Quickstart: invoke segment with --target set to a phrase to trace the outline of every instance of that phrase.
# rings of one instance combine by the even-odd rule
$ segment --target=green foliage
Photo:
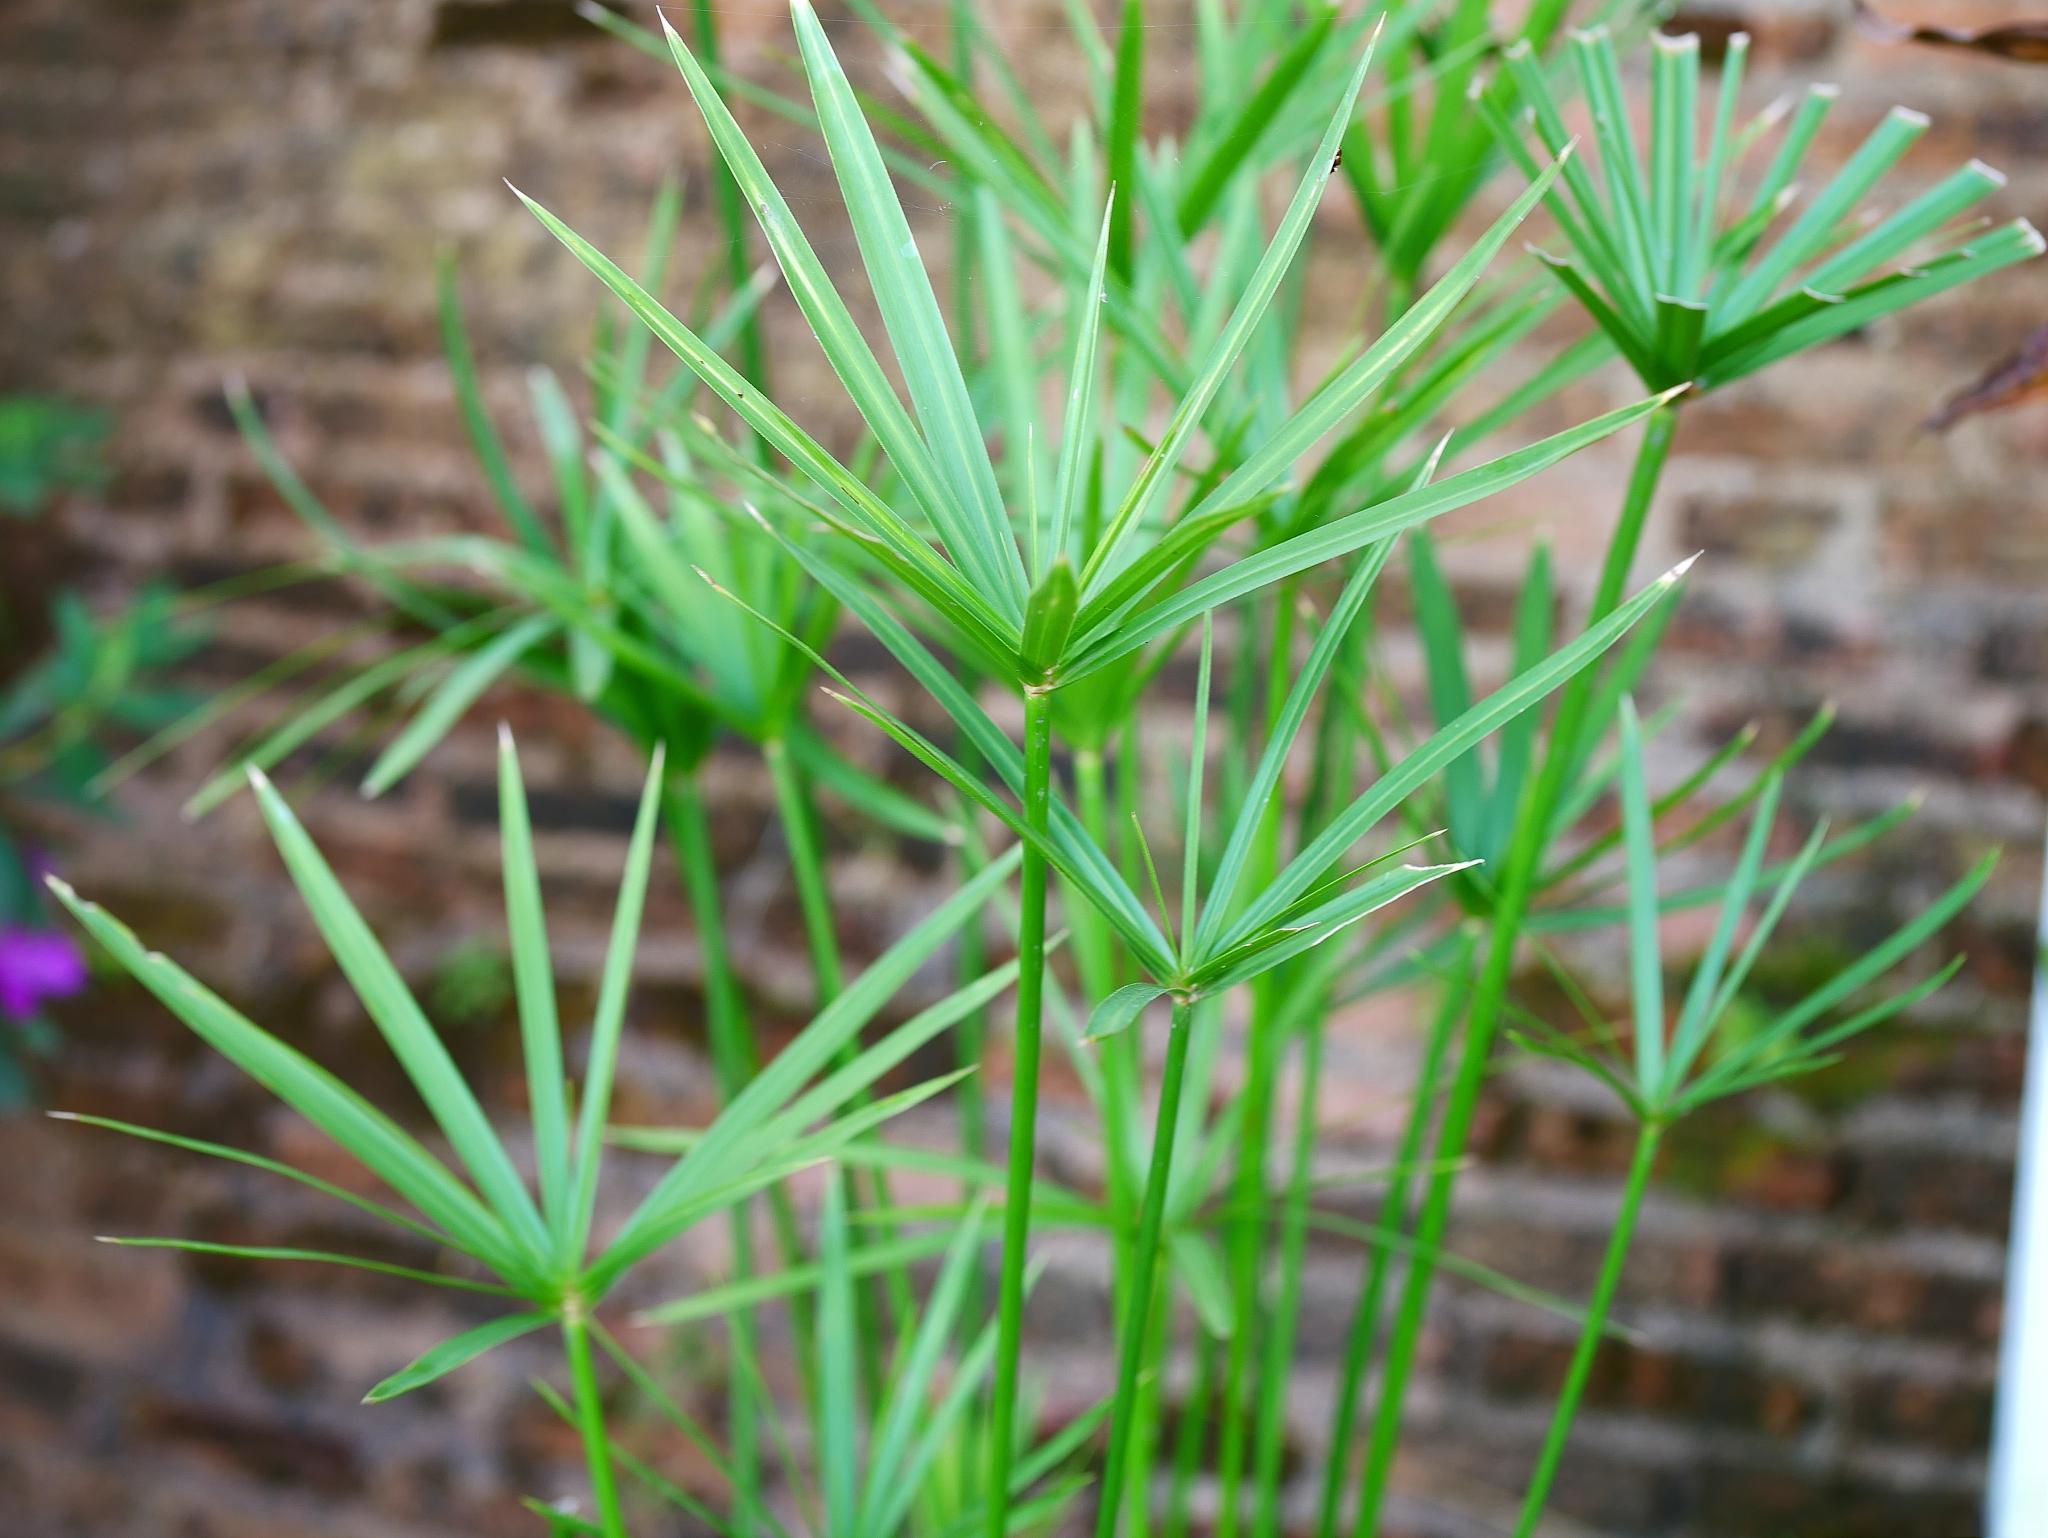
[[[165,684],[159,675],[195,650],[203,638],[186,607],[164,588],[150,586],[110,614],[96,615],[79,593],[61,588],[49,601],[50,644],[37,656],[11,657],[0,690],[0,1108],[11,1108],[32,1098],[27,1061],[54,1051],[60,1037],[43,1005],[87,986],[84,961],[68,939],[48,927],[50,916],[34,873],[41,859],[8,826],[25,803],[40,802],[98,812],[111,739],[154,730],[192,710],[190,694]],[[103,450],[110,424],[106,413],[35,396],[0,398],[0,511],[34,517],[62,490],[93,488],[106,477]],[[0,632],[20,644],[19,619],[0,612]],[[9,551],[28,534],[13,533]]]
[[[429,986],[427,1002],[431,1014],[454,1028],[492,1024],[513,1001],[514,988],[510,961],[502,950],[480,940],[464,940],[452,946],[437,959]]]
[[[99,908],[52,877],[52,890],[108,953],[200,1036],[328,1134],[411,1206],[417,1217],[376,1209],[386,1220],[436,1239],[452,1256],[541,1308],[541,1323],[595,1305],[637,1261],[762,1183],[825,1156],[857,1130],[933,1091],[925,1088],[840,1114],[902,1055],[897,1034],[852,1054],[835,1074],[813,1087],[807,1077],[835,1057],[943,941],[972,916],[1015,860],[998,861],[903,938],[830,1005],[660,1179],[607,1243],[595,1243],[593,1229],[605,1121],[652,853],[661,772],[658,760],[649,778],[627,863],[571,1136],[562,1042],[552,1002],[551,967],[539,921],[523,792],[509,738],[502,749],[507,898],[539,1163],[537,1204],[433,1027],[283,799],[256,773],[256,790],[266,821],[318,929],[460,1162],[452,1168],[324,1069],[238,1012]],[[388,1397],[464,1362],[499,1338],[482,1333],[435,1352],[372,1397]]]
[[[1778,150],[1745,204],[1732,194],[1745,155],[1771,125],[1768,116],[1745,129],[1735,126],[1749,39],[1732,39],[1722,66],[1720,91],[1704,146],[1699,145],[1699,39],[1659,36],[1652,51],[1650,144],[1641,152],[1633,135],[1612,38],[1597,28],[1574,38],[1575,63],[1592,113],[1605,196],[1585,161],[1575,162],[1548,200],[1570,255],[1544,260],[1650,388],[1719,386],[1956,286],[2042,253],[2042,237],[2025,221],[1957,234],[1946,227],[2004,185],[2003,176],[1976,160],[1866,229],[1854,222],[1865,200],[1929,125],[1926,117],[1901,107],[1885,118],[1841,168],[1802,203],[1796,180],[1838,92],[1816,85],[1786,122]],[[1539,141],[1554,155],[1567,143],[1563,113],[1529,47],[1510,47],[1505,62]],[[1517,128],[1485,92],[1474,96],[1502,142],[1533,175],[1536,168]]]
[[[0,396],[0,510],[15,516],[33,516],[60,492],[99,486],[107,477],[101,450],[112,426],[108,413],[61,400],[31,395]]]
[[[1311,1232],[1361,1247],[1314,1532],[1376,1533],[1435,1276],[1444,1269],[1577,1322],[1581,1339],[1526,1495],[1521,1532],[1540,1522],[1668,1125],[1747,1090],[1793,1084],[1929,994],[1949,973],[1881,990],[1978,890],[1989,864],[1783,999],[1757,988],[1766,943],[1810,874],[1883,836],[1903,810],[1768,858],[1783,786],[1831,713],[1760,765],[1745,732],[1654,789],[1644,747],[1671,715],[1634,711],[1690,561],[1643,584],[1632,571],[1686,400],[2038,250],[2024,224],[1939,243],[1997,181],[1977,166],[1866,229],[1850,221],[1919,129],[1898,115],[1795,215],[1795,180],[1827,105],[1812,97],[1761,174],[1744,172],[1739,40],[1715,102],[1701,101],[1695,41],[1654,40],[1648,147],[1633,142],[1613,37],[1646,7],[1537,2],[1505,25],[1484,3],[1192,7],[1195,111],[1180,139],[1149,136],[1154,13],[1131,0],[1108,35],[1085,4],[1068,7],[1082,113],[1049,123],[971,3],[953,0],[944,48],[862,2],[838,30],[796,0],[786,82],[741,79],[721,63],[714,5],[652,33],[606,8],[591,20],[677,69],[708,130],[724,262],[679,302],[669,272],[683,193],[664,185],[630,271],[530,197],[524,206],[601,285],[606,310],[580,376],[530,376],[532,454],[493,419],[449,263],[440,308],[456,403],[503,530],[368,547],[354,540],[281,456],[243,390],[229,397],[253,453],[339,572],[378,591],[403,638],[305,692],[194,799],[214,806],[246,778],[329,947],[417,1090],[447,1158],[83,903],[66,898],[99,941],[201,1035],[355,1153],[403,1205],[374,1203],[257,1156],[139,1128],[116,1129],[278,1173],[434,1240],[450,1263],[415,1279],[504,1296],[507,1311],[379,1384],[389,1398],[527,1333],[556,1332],[569,1388],[540,1387],[586,1448],[593,1517],[536,1507],[552,1530],[620,1538],[640,1497],[718,1533],[940,1538],[1048,1531],[1088,1491],[1099,1534],[1188,1528],[1193,1463],[1214,1436],[1220,1535],[1282,1527],[1289,1381]],[[417,769],[493,689],[517,682],[574,698],[640,749],[649,766],[592,1019],[561,1019],[525,794],[508,736],[500,756],[509,972],[530,1103],[531,1179],[266,773],[345,718],[384,707],[396,720],[362,786],[377,795]],[[1451,1252],[1446,1225],[1499,1037],[1607,1083],[1642,1128],[1610,1246],[1584,1304],[1541,1293]],[[1431,527],[1618,433],[1640,434],[1637,461],[1596,571],[1530,555],[1499,668],[1486,666]],[[720,1116],[705,1129],[610,1125],[638,930],[664,820],[696,932]],[[729,946],[700,769],[721,738],[760,757],[805,931],[816,1018],[771,1052]],[[1407,1126],[1371,1224],[1323,1204],[1315,1118],[1328,1022],[1348,1002],[1422,983],[1438,994]],[[1043,1437],[1023,1325],[1038,1239],[1063,1229],[1108,1246],[1117,1332],[1113,1393]],[[643,1310],[637,1324],[725,1331],[728,1404],[716,1437],[606,1328],[601,1312],[631,1272],[711,1219],[726,1227],[731,1275]],[[848,981],[822,807],[944,850],[954,893]],[[763,374],[762,307],[786,301],[807,324],[859,427],[814,435]],[[741,114],[822,142],[859,258],[828,263]],[[1102,1179],[1081,1190],[1038,1169],[1035,1108],[1048,1044],[1081,1089]],[[611,1370],[700,1455],[719,1488],[683,1488],[613,1437],[599,1375]],[[1410,719],[1375,598],[1403,538],[1428,710]],[[1652,393],[1533,438],[1524,419],[1618,352]],[[1597,930],[1629,956],[1624,1033],[1556,955],[1555,937]],[[811,712],[844,710],[928,773],[916,795],[854,763]],[[443,1020],[503,1012],[503,973],[470,961],[432,990]],[[1663,940],[1673,913],[1711,908],[1715,930],[1681,997],[1668,996]],[[1658,865],[1747,817],[1726,877],[1668,891]],[[945,1092],[961,1103],[958,1149],[880,1135],[895,1112]],[[666,1161],[631,1212],[600,1222],[611,1145]],[[849,627],[871,635],[902,675],[870,693],[839,672],[832,643]],[[1582,1032],[1524,1010],[1517,980],[1540,964],[1585,1014]],[[995,1153],[974,1074],[994,1053],[1009,1064],[1008,1148]],[[938,282],[911,190],[953,210],[952,284]],[[954,988],[896,1025],[876,1022],[949,947]],[[1331,237],[1360,291],[1339,316],[1306,274]],[[877,45],[901,100],[879,100],[841,65],[849,36]],[[1199,1374],[1169,1447],[1165,1364],[1192,1334]],[[1509,245],[1545,209],[1568,255],[1530,270]],[[760,1319],[785,1315],[799,1394],[773,1387]],[[1528,181],[1482,229],[1464,216],[1507,164]],[[314,651],[250,682],[221,715],[330,660]],[[817,1221],[807,1232],[790,1179],[820,1163]],[[1159,687],[1193,661],[1185,737]],[[1589,154],[1563,131],[1573,84],[1595,124]],[[1370,247],[1325,202],[1333,180],[1348,188]],[[891,1076],[950,1050],[953,1067],[904,1089]],[[1548,322],[1576,305],[1591,327],[1555,349]]]

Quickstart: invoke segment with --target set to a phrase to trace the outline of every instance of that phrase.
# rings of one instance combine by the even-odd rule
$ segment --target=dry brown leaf
[[[1896,22],[1875,12],[1865,0],[1852,0],[1859,27],[1868,35],[1888,43],[1910,43],[1962,49],[2024,63],[2048,63],[2048,20],[2019,21],[1979,28],[1961,28]]]
[[[2033,332],[2017,354],[1997,365],[1975,384],[1950,399],[1924,424],[1928,431],[1943,432],[1965,417],[2001,410],[2048,397],[2048,325]]]

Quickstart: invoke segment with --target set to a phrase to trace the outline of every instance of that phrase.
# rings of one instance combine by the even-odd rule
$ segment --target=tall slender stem
[[[1124,1311],[1119,1327],[1119,1365],[1109,1427],[1110,1441],[1101,1488],[1096,1532],[1099,1538],[1111,1538],[1116,1529],[1128,1468],[1139,1379],[1147,1352],[1163,1222],[1171,1173],[1190,1036],[1191,1005],[1176,998],[1162,1073],[1159,1105]]]
[[[1284,1033],[1274,1027],[1281,1010],[1281,971],[1263,973],[1250,984],[1248,1065],[1232,1201],[1236,1216],[1229,1249],[1235,1326],[1227,1350],[1219,1457],[1221,1500],[1216,1529],[1218,1538],[1235,1538],[1241,1519],[1241,1490],[1250,1443],[1246,1388],[1262,1329],[1263,1231],[1274,1094],[1280,1060],[1285,1050]],[[1271,626],[1264,661],[1262,738],[1272,732],[1289,690],[1299,582],[1291,578],[1277,588],[1260,616]],[[1249,871],[1254,888],[1278,867],[1283,828],[1282,805],[1278,795],[1260,813],[1259,836]],[[1248,672],[1255,666],[1257,621],[1247,617],[1243,664]]]
[[[761,746],[770,771],[812,967],[817,1006],[821,1008],[838,995],[843,986],[843,974],[823,856],[807,787],[781,738],[769,738]]]
[[[571,1299],[562,1317],[562,1332],[572,1380],[573,1402],[584,1448],[597,1524],[604,1538],[626,1538],[600,1392],[589,1339],[589,1322],[581,1299]]]
[[[1220,1347],[1215,1338],[1204,1331],[1197,1342],[1193,1380],[1180,1406],[1166,1520],[1161,1538],[1188,1538],[1194,1482],[1207,1440],[1210,1403],[1214,1396]]]
[[[815,809],[808,780],[790,757],[785,740],[772,736],[761,744],[774,787],[813,972],[816,1008],[823,1009],[843,991],[844,973]],[[890,1309],[900,1323],[908,1318],[915,1305],[907,1270],[899,1265],[888,1268],[861,1305],[864,1325],[860,1343],[864,1385],[871,1399],[880,1394],[884,1373],[883,1343],[879,1326]],[[831,1177],[844,1183],[850,1212],[861,1204],[853,1172],[841,1167]],[[890,1206],[886,1174],[876,1169],[869,1175],[875,1205]],[[842,1061],[850,1061],[858,1053],[858,1043],[848,1042],[842,1052]]]
[[[1281,1239],[1281,1275],[1261,1366],[1253,1456],[1254,1538],[1276,1538],[1280,1528],[1282,1458],[1285,1448],[1285,1412],[1299,1317],[1305,1265],[1309,1201],[1319,1122],[1317,1114],[1325,1037],[1325,1006],[1320,999],[1310,1010],[1303,1030],[1300,1088],[1292,1166]]]
[[[1150,1538],[1153,1522],[1151,1473],[1160,1443],[1165,1372],[1163,1368],[1172,1346],[1173,1322],[1171,1279],[1164,1269],[1155,1275],[1145,1360],[1148,1370],[1141,1370],[1131,1412],[1131,1429],[1127,1467],[1139,1472],[1126,1480],[1123,1518],[1125,1538]]]
[[[704,976],[708,1035],[722,1102],[730,1104],[756,1071],[752,1044],[746,1036],[737,983],[726,941],[719,890],[704,799],[695,773],[684,771],[670,777],[666,823],[695,921]],[[758,1487],[760,1467],[753,1382],[759,1375],[755,1310],[743,1304],[727,1313],[727,1328],[736,1364],[729,1390],[731,1457],[735,1476],[750,1490]],[[735,1202],[729,1213],[735,1278],[745,1280],[754,1270],[750,1202]]]
[[[988,1157],[985,1095],[988,1011],[984,1005],[969,1012],[952,1031],[957,1067],[976,1071],[954,1088],[961,1150],[967,1159],[978,1162]],[[966,988],[987,971],[987,941],[980,921],[963,925],[955,942],[958,985]],[[977,1265],[969,1276],[967,1301],[960,1314],[964,1342],[971,1344],[987,1316],[983,1270]],[[963,833],[956,856],[963,883],[984,869],[986,855],[973,834],[973,808],[962,807]],[[964,764],[976,763],[972,747],[962,733],[955,745],[956,754]],[[981,1193],[978,1185],[963,1181],[962,1201],[971,1201]],[[975,1488],[969,1471],[970,1492]]]
[[[1106,1042],[1100,1058],[1105,1091],[1102,1104],[1106,1196],[1113,1223],[1112,1305],[1115,1318],[1123,1315],[1129,1271],[1129,1220],[1137,1197],[1138,1177],[1129,1154],[1132,1142],[1127,1109],[1136,1102],[1138,1065],[1134,1032]],[[1085,997],[1104,998],[1116,987],[1116,950],[1113,932],[1092,901],[1070,901],[1064,909],[1073,935],[1073,954]],[[1073,752],[1074,798],[1083,827],[1098,847],[1109,848],[1109,810],[1103,751],[1099,746],[1083,746]],[[1120,774],[1131,773],[1131,764],[1119,761]]]
[[[1024,1287],[1035,1157],[1045,966],[1047,861],[1028,843],[1021,859],[1018,975],[1013,1049],[1012,1102],[998,1306],[998,1338],[990,1418],[989,1473],[986,1510],[988,1538],[1005,1538],[1008,1522],[1024,1300]],[[1033,833],[1044,835],[1049,827],[1051,762],[1051,700],[1045,692],[1028,688],[1024,697],[1024,823]]]
[[[1233,1225],[1230,1254],[1234,1326],[1226,1350],[1218,1460],[1221,1497],[1216,1526],[1217,1538],[1234,1538],[1242,1518],[1240,1499],[1249,1443],[1245,1395],[1258,1334],[1257,1317],[1264,1249],[1261,1242],[1265,1205],[1267,1153],[1279,1044],[1270,1028],[1274,1007],[1272,981],[1278,974],[1271,971],[1252,980],[1247,1073],[1242,1099],[1243,1119],[1232,1191]]]
[[[1593,1295],[1589,1301],[1576,1348],[1557,1399],[1550,1427],[1530,1482],[1514,1538],[1531,1538],[1541,1518],[1603,1335],[1608,1314],[1630,1250],[1641,1204],[1653,1169],[1662,1133],[1662,1123],[1645,1121],[1641,1126],[1632,1163]]]
[[[1538,884],[1554,815],[1576,766],[1597,674],[1589,667],[1562,687],[1542,765],[1523,799],[1497,893],[1487,957],[1472,997],[1462,1055],[1447,1101],[1436,1145],[1436,1164],[1417,1225],[1412,1258],[1396,1314],[1366,1456],[1354,1533],[1374,1533],[1398,1441],[1406,1390],[1416,1355],[1435,1267],[1433,1259],[1448,1226],[1458,1159],[1469,1135],[1524,924]],[[1676,409],[1669,402],[1648,418],[1627,493],[1605,560],[1586,623],[1598,623],[1619,603],[1675,433]]]
[[[1351,1445],[1359,1397],[1378,1330],[1393,1251],[1389,1244],[1372,1245],[1365,1263],[1366,1276],[1349,1327],[1332,1418],[1327,1461],[1315,1531],[1318,1538],[1335,1538],[1347,1474],[1352,1464]],[[1378,1221],[1382,1232],[1397,1233],[1406,1226],[1416,1163],[1421,1156],[1436,1102],[1436,1087],[1451,1037],[1461,1015],[1462,996],[1448,986],[1432,1019],[1394,1167],[1379,1208]],[[1461,976],[1472,949],[1469,938],[1450,961],[1450,975]]]

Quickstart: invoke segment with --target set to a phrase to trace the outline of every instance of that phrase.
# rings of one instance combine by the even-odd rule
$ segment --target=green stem
[[[1150,1538],[1153,1518],[1149,1472],[1154,1466],[1160,1440],[1165,1376],[1164,1366],[1171,1348],[1173,1318],[1170,1268],[1163,1268],[1154,1280],[1146,1359],[1153,1369],[1141,1372],[1132,1413],[1129,1467],[1141,1471],[1138,1477],[1127,1478],[1124,1505],[1125,1538]]]
[[[1188,1538],[1194,1483],[1206,1442],[1210,1403],[1215,1391],[1219,1345],[1205,1330],[1197,1341],[1194,1377],[1180,1407],[1166,1521],[1161,1538]]]
[[[1346,1477],[1351,1465],[1351,1444],[1361,1390],[1377,1334],[1393,1252],[1388,1244],[1371,1245],[1365,1262],[1367,1275],[1349,1327],[1332,1417],[1328,1456],[1315,1531],[1318,1538],[1335,1538]],[[1392,1175],[1379,1207],[1378,1224],[1385,1233],[1405,1230],[1416,1163],[1421,1156],[1436,1101],[1435,1089],[1453,1032],[1460,1017],[1461,995],[1448,986],[1432,1020]],[[1472,949],[1469,939],[1450,963],[1451,976],[1462,975]]]
[[[705,802],[695,774],[683,771],[670,777],[666,822],[696,926],[702,958],[710,1048],[722,1103],[729,1105],[755,1073],[752,1046],[746,1035],[739,992],[726,940]],[[751,1386],[758,1373],[758,1346],[755,1310],[744,1305],[728,1312],[727,1327],[736,1368],[729,1390],[730,1453],[736,1477],[749,1489],[758,1488],[760,1467],[757,1433],[758,1412]],[[750,1202],[736,1202],[729,1213],[735,1279],[746,1279],[754,1270]]]
[[[1191,1006],[1176,998],[1161,1079],[1160,1097],[1129,1285],[1125,1289],[1126,1305],[1119,1329],[1119,1366],[1109,1428],[1110,1440],[1101,1490],[1097,1524],[1097,1538],[1113,1538],[1127,1480],[1139,1379],[1147,1353],[1164,1215],[1171,1173],[1190,1036]]]
[[[1252,981],[1247,1075],[1243,1096],[1244,1115],[1232,1195],[1234,1218],[1231,1259],[1234,1328],[1227,1345],[1224,1385],[1220,1399],[1222,1420],[1218,1462],[1221,1498],[1216,1527],[1217,1538],[1233,1538],[1241,1520],[1240,1497],[1248,1447],[1245,1395],[1258,1327],[1266,1163],[1278,1053],[1270,1023],[1273,1005],[1270,983],[1277,974],[1269,972]]]
[[[1611,613],[1621,600],[1662,475],[1674,443],[1678,419],[1677,404],[1668,401],[1647,418],[1620,517],[1605,558],[1586,624],[1593,625]],[[1590,696],[1595,669],[1580,673],[1579,691]]]
[[[838,946],[825,867],[809,791],[782,738],[767,738],[760,747],[769,768],[790,862],[814,978],[816,1007],[823,1008],[843,990],[843,966]]]
[[[986,1109],[978,1078],[963,1082],[956,1091],[960,1141],[964,1155],[978,1162],[987,1156]],[[962,1018],[953,1033],[957,1068],[983,1070],[986,1056],[986,1010],[978,1007]],[[988,970],[986,941],[977,922],[963,926],[956,941],[959,985],[966,988]],[[964,882],[980,872],[983,862],[963,849],[960,861],[960,876]],[[979,1188],[970,1180],[962,1186],[962,1200],[972,1200]],[[973,1310],[968,1318],[978,1318],[979,1310]]]
[[[1127,1305],[1125,1290],[1130,1272],[1129,1232],[1138,1189],[1127,1110],[1137,1098],[1136,1033],[1126,1032],[1104,1044],[1102,1052],[1105,1189],[1113,1225],[1112,1317],[1121,1317]],[[1063,908],[1073,932],[1075,961],[1085,997],[1104,999],[1116,987],[1116,957],[1113,933],[1093,901],[1069,900]],[[1104,757],[1100,747],[1082,747],[1073,753],[1075,804],[1084,828],[1098,847],[1109,848],[1109,818]],[[1120,763],[1120,772],[1128,772],[1129,765]]]
[[[825,857],[818,835],[818,820],[809,783],[778,736],[764,739],[760,747],[769,767],[799,903],[815,985],[814,1007],[822,1009],[838,997],[844,987],[844,969],[833,915]],[[901,1265],[889,1268],[878,1281],[872,1296],[863,1296],[860,1311],[863,1321],[860,1344],[864,1385],[872,1401],[878,1401],[884,1377],[881,1323],[887,1311],[892,1309],[899,1324],[908,1319],[915,1305],[907,1270]],[[832,1176],[844,1183],[849,1214],[861,1206],[855,1174],[841,1167]],[[891,1206],[886,1175],[877,1169],[869,1176],[874,1205]],[[858,1042],[847,1042],[840,1061],[849,1062],[858,1054]],[[889,1237],[887,1231],[877,1231],[877,1238]]]
[[[1019,955],[1012,1071],[1012,1103],[998,1305],[998,1339],[991,1407],[986,1529],[990,1538],[1007,1538],[1024,1302],[1024,1287],[1034,1171],[1046,953],[1047,861],[1028,843],[1022,856],[1020,878]],[[1051,762],[1051,704],[1049,695],[1033,688],[1024,694],[1025,826],[1041,836],[1049,829]]]
[[[1313,1180],[1313,1160],[1318,1130],[1317,1112],[1324,1047],[1324,1010],[1319,1002],[1312,1010],[1302,1036],[1302,1062],[1295,1145],[1281,1240],[1280,1287],[1273,1309],[1260,1374],[1259,1399],[1253,1455],[1255,1538],[1275,1538],[1280,1529],[1282,1457],[1285,1449],[1285,1411],[1299,1317],[1308,1228],[1309,1193]]]
[[[1216,1538],[1235,1538],[1241,1518],[1241,1490],[1249,1446],[1246,1386],[1266,1315],[1261,1306],[1264,1216],[1275,1086],[1286,1039],[1274,1026],[1281,1009],[1280,972],[1267,972],[1252,981],[1250,991],[1248,1071],[1232,1201],[1237,1214],[1232,1236],[1230,1260],[1235,1325],[1227,1354],[1219,1467],[1221,1494]],[[1291,685],[1290,667],[1300,583],[1291,578],[1276,589],[1263,617],[1270,623],[1263,678],[1264,716],[1259,736],[1270,736]],[[1278,867],[1283,825],[1281,798],[1277,795],[1260,813],[1259,837],[1248,873],[1255,890]],[[1255,622],[1247,618],[1245,666],[1252,667]]]
[[[1540,771],[1524,796],[1497,895],[1487,957],[1473,994],[1462,1055],[1447,1101],[1436,1145],[1436,1164],[1417,1226],[1413,1253],[1396,1316],[1366,1456],[1354,1533],[1374,1533],[1399,1438],[1402,1409],[1420,1339],[1437,1253],[1447,1230],[1456,1180],[1456,1165],[1465,1148],[1513,970],[1517,948],[1547,850],[1549,827],[1574,771],[1597,674],[1589,667],[1564,684]],[[1675,433],[1676,411],[1669,403],[1650,416],[1586,622],[1590,626],[1610,614],[1620,600]]]
[[[1540,1521],[1603,1335],[1607,1317],[1630,1250],[1641,1205],[1654,1165],[1662,1133],[1661,1123],[1646,1122],[1641,1126],[1620,1209],[1613,1227],[1594,1293],[1588,1304],[1577,1345],[1555,1407],[1550,1427],[1527,1492],[1514,1538],[1531,1538]]]
[[[604,1538],[625,1538],[626,1530],[622,1518],[607,1429],[589,1339],[589,1324],[581,1299],[572,1299],[563,1314],[562,1331],[571,1374],[577,1423],[582,1437],[597,1523]]]
[[[1106,997],[1117,985],[1114,930],[1092,902],[1074,903],[1068,921],[1072,930],[1075,963],[1084,991],[1095,998]],[[1074,797],[1077,815],[1091,838],[1102,848],[1110,847],[1106,767],[1103,749],[1098,746],[1076,746],[1073,752]]]
[[[962,1153],[978,1163],[988,1157],[985,1090],[987,1082],[987,1010],[982,1006],[965,1015],[952,1033],[957,1067],[976,1071],[954,1088]],[[956,939],[957,983],[964,989],[988,970],[987,943],[980,921],[963,926]],[[985,1283],[982,1268],[977,1265],[969,1275],[967,1296],[960,1315],[964,1346],[970,1346],[986,1317]],[[973,808],[962,807],[963,834],[957,856],[960,878],[964,882],[985,868],[985,854],[972,828]],[[962,763],[974,763],[973,750],[963,736],[955,744]],[[980,1193],[980,1188],[971,1180],[963,1182],[961,1200],[971,1203]]]

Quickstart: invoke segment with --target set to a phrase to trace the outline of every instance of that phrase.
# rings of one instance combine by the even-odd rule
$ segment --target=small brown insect
[[[1329,170],[1333,173],[1341,167],[1343,159],[1343,152],[1341,146],[1335,153]]]

